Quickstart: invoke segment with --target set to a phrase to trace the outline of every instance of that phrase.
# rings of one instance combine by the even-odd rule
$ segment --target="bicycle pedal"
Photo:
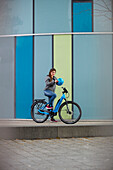
[[[57,114],[57,112],[51,112],[50,115],[52,116],[56,116]]]

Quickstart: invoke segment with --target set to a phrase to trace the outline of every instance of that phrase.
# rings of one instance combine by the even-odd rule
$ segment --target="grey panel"
[[[45,78],[48,73],[49,75],[49,70],[51,69],[52,65],[52,36],[36,36],[35,39],[35,48],[34,65],[34,96],[35,100],[37,98],[43,98],[47,99],[49,98],[45,96],[43,92],[43,91],[45,87]]]
[[[112,35],[74,35],[74,44],[73,42],[74,56],[74,101],[75,101],[80,104],[83,113],[82,115],[82,119],[112,119]]]
[[[113,0],[93,0],[93,11],[94,27],[94,32],[111,32],[112,30],[112,3],[111,5],[112,1]]]
[[[14,118],[14,38],[0,38],[0,118]]]
[[[112,120],[113,118],[113,34],[112,36]],[[112,2],[112,21],[113,19],[113,0]],[[112,23],[112,33],[113,31],[113,21]]]
[[[59,32],[71,32],[71,0],[35,0],[35,33],[42,33]]]
[[[33,1],[31,0],[0,0],[0,34],[17,34],[32,33],[33,23]]]

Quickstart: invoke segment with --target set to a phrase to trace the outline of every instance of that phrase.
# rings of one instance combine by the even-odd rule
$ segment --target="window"
[[[93,1],[91,0],[84,1],[82,0],[73,0],[72,5],[72,31],[75,32],[92,32],[93,30]]]

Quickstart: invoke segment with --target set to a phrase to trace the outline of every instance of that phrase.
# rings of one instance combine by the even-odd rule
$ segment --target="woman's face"
[[[51,74],[51,76],[54,76],[56,72],[54,71],[52,71]]]

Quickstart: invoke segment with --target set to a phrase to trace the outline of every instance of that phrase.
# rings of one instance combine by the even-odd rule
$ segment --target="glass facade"
[[[83,33],[84,32],[112,32],[112,0],[104,0],[104,4],[102,0],[89,0],[85,1],[81,0],[36,0],[12,0],[14,1],[6,0],[0,2],[0,35],[11,34],[22,34],[21,36],[4,37],[0,36],[0,105],[1,110],[0,114],[0,118],[31,118],[30,109],[33,99],[40,98],[44,98],[48,100],[46,96],[44,96],[43,91],[45,85],[44,78],[49,72],[50,68],[55,67],[57,71],[55,76],[64,78],[64,85],[69,91],[70,95],[68,99],[76,102],[81,106],[83,114],[82,119],[113,119],[112,100],[112,74],[113,38],[111,33],[109,35],[105,33],[102,34],[90,35]],[[55,105],[61,94],[61,89],[57,85],[56,90],[57,97],[54,103]],[[32,35],[33,33],[47,33],[47,35]],[[72,35],[72,32],[83,32],[80,35]],[[3,107],[5,102],[8,107]],[[23,34],[32,34],[27,36]],[[68,31],[69,35],[65,35]],[[59,34],[64,32],[64,35]],[[108,11],[105,11],[106,7]]]

